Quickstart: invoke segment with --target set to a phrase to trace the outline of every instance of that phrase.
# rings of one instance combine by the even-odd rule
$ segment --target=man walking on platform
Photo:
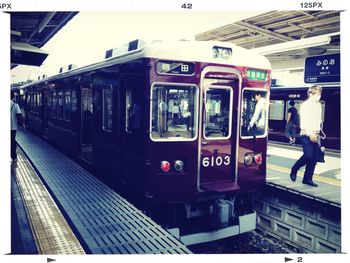
[[[13,101],[14,97],[14,95],[15,94],[11,93],[10,111],[11,123],[11,157],[12,161],[17,161],[16,146],[16,141],[15,141],[18,124],[18,121],[21,125],[22,119],[22,114],[19,105],[15,102]]]
[[[315,157],[316,153],[319,151],[318,138],[321,126],[321,116],[322,112],[320,100],[322,91],[321,87],[317,86],[313,86],[308,89],[308,99],[304,102],[302,104],[300,108],[300,141],[303,147],[303,154],[292,167],[290,175],[291,180],[294,181],[296,180],[297,172],[302,166],[306,165],[304,176],[302,183],[305,184],[316,187],[318,186],[312,179],[317,161]]]

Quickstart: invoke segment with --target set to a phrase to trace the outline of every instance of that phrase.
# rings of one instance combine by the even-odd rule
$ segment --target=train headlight
[[[212,50],[212,54],[213,58],[218,58],[219,54],[220,53],[218,48],[214,47]]]
[[[246,165],[250,165],[252,163],[253,159],[252,155],[248,154],[247,153],[244,157],[244,162]]]
[[[212,57],[214,58],[225,59],[225,60],[229,59],[232,55],[232,50],[231,48],[215,46],[212,49]]]
[[[168,172],[170,169],[170,163],[167,161],[161,161],[161,170],[164,172]]]
[[[221,57],[224,59],[229,59],[231,56],[231,50],[229,49],[223,48],[221,51]]]
[[[259,153],[254,155],[254,160],[256,164],[261,165],[262,163],[262,155]]]
[[[183,161],[179,160],[176,160],[174,163],[174,167],[176,171],[180,172],[183,171],[184,167],[184,165]]]

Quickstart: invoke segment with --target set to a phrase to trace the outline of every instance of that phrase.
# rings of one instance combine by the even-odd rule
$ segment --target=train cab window
[[[59,91],[58,94],[58,101],[57,118],[59,119],[63,119],[63,91]]]
[[[229,138],[231,131],[231,121],[232,111],[231,107],[232,103],[232,91],[231,89],[216,87],[211,87],[206,90],[205,97],[205,118],[204,135],[206,139]]]
[[[284,116],[284,106],[285,104],[284,100],[271,100],[270,102],[269,115],[269,119],[274,120],[283,120]]]
[[[71,91],[69,90],[65,90],[64,93],[64,110],[63,112],[64,116],[63,116],[65,121],[70,121],[71,119]]]
[[[103,88],[102,92],[103,108],[103,113],[102,111],[103,117],[103,130],[108,131],[112,131],[112,86],[108,86],[108,87]]]
[[[193,85],[157,85],[152,86],[151,115],[151,139],[156,141],[173,140],[194,140],[197,133],[197,125],[196,121],[197,109],[197,88]]]
[[[52,94],[52,107],[51,116],[52,118],[56,118],[57,114],[57,93],[55,90]]]
[[[267,135],[267,114],[269,105],[266,90],[260,90],[245,88],[247,89],[243,89],[242,103],[241,112],[241,134],[242,138],[263,137]]]

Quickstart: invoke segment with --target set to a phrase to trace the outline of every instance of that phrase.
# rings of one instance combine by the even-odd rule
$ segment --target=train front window
[[[207,88],[205,96],[206,97],[205,110],[205,118],[204,135],[206,139],[229,138],[231,130],[231,118],[232,114],[230,114],[231,110],[232,93],[230,89],[226,88],[212,87],[208,89]]]
[[[151,107],[152,111],[151,122],[151,138],[154,140],[193,140],[196,136],[197,129],[196,118],[197,109],[196,94],[196,87],[188,85],[154,85],[152,88],[152,96]]]
[[[241,136],[250,138],[253,137],[262,137],[267,135],[267,115],[269,104],[267,96],[267,90],[259,90],[246,88],[243,91],[241,113]]]

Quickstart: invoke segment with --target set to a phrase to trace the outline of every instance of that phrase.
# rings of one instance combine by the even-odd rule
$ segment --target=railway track
[[[267,238],[255,231],[246,233],[236,236],[212,242],[201,244],[193,245],[188,247],[193,253],[198,254],[265,254],[281,253],[286,254],[293,252],[285,247],[277,240]]]

